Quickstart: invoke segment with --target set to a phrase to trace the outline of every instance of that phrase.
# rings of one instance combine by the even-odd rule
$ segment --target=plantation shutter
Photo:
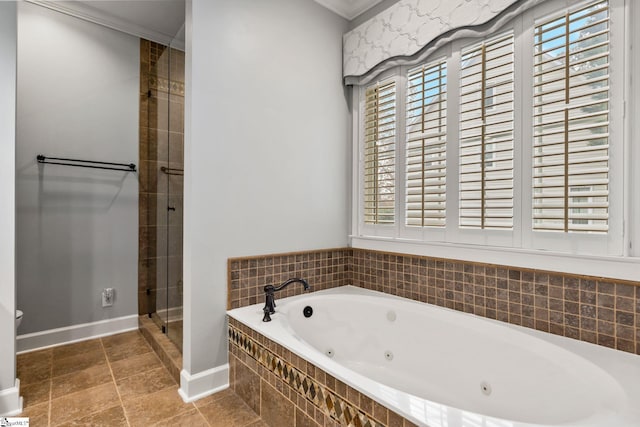
[[[413,69],[408,72],[407,87],[406,116],[406,226],[423,226],[445,227],[446,187],[446,110],[447,94],[446,86],[447,76],[445,60]]]
[[[366,89],[365,98],[364,143],[364,223],[369,224],[393,224],[395,219],[395,149],[396,127],[396,86],[395,81],[389,81],[371,86]]]
[[[514,107],[514,38],[512,32],[463,50],[460,67],[460,227],[509,229],[513,227]]]
[[[609,13],[607,1],[598,1],[580,9],[568,12],[537,24],[535,29],[534,74],[533,226],[534,230],[553,230],[567,232],[607,232],[609,208]]]

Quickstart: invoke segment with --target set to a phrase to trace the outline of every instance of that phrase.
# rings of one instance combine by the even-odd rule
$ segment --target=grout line
[[[54,361],[53,356],[53,350],[50,350],[51,353],[50,358],[50,368],[49,389],[48,412],[47,425],[51,427],[51,421],[52,403],[53,397],[52,399],[53,377],[53,365]]]
[[[102,338],[100,338],[100,343],[107,363],[117,395],[127,424],[127,426],[131,426],[120,392],[112,369],[111,364],[104,345]]]
[[[200,410],[200,408],[194,403],[192,403],[196,409],[196,410],[205,421],[209,427],[213,427],[209,422],[208,420]]]

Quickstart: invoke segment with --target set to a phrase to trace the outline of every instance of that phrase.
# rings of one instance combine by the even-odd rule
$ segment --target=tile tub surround
[[[311,286],[312,291],[332,288],[350,283],[349,266],[352,250],[347,248],[321,250],[228,259],[228,301],[227,308],[231,309],[255,304],[264,301],[264,286],[268,284],[277,285],[292,277],[298,277],[306,279]],[[294,283],[276,294],[276,299],[300,294],[304,291],[302,285]]]
[[[633,353],[640,354],[640,282],[624,282],[607,279],[460,261],[354,249],[349,264],[349,276],[352,285],[374,290],[543,331]]]
[[[331,376],[321,369],[308,362],[234,319],[229,318],[229,339],[230,387],[270,426],[280,426],[285,425],[295,427],[319,426],[408,427],[414,424]]]
[[[228,309],[237,308],[262,302],[264,297],[263,288],[266,283],[277,284],[292,276],[308,279],[313,291],[350,284],[407,298],[593,343],[640,355],[640,282],[619,281],[608,279],[453,260],[348,248],[230,259],[228,263]],[[303,294],[303,288],[293,285],[275,298]]]

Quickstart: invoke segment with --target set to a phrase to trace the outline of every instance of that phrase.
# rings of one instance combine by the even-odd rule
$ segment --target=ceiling
[[[315,0],[316,2],[349,20],[351,20],[359,15],[382,1],[383,0]]]
[[[121,31],[134,35],[165,44],[171,44],[179,48],[184,48],[185,0],[72,0],[27,0],[27,1]],[[383,0],[314,0],[319,4],[349,20],[351,20]]]
[[[68,1],[64,0],[53,1],[39,0],[27,0],[33,3],[97,23],[118,30],[154,41],[166,44],[173,41],[176,36],[182,34],[182,40],[178,40],[177,45],[184,45],[184,33],[183,28],[185,20],[185,0],[129,0],[125,1],[101,0]]]

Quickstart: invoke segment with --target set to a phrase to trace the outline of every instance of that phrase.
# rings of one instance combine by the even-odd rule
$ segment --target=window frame
[[[533,229],[533,195],[524,200],[522,222],[530,232],[523,234],[523,246],[534,249],[607,256],[623,256],[625,252],[623,232],[624,208],[624,171],[632,165],[623,159],[625,147],[629,142],[625,135],[616,136],[615,132],[622,133],[625,126],[624,108],[625,102],[624,80],[627,66],[614,58],[621,57],[623,63],[627,63],[625,56],[626,45],[624,8],[618,6],[624,0],[609,0],[609,13],[610,27],[609,52],[612,59],[609,68],[610,91],[609,96],[609,130],[614,135],[609,137],[609,229],[606,234],[568,233],[538,231]],[[594,2],[594,0],[560,2],[546,2],[524,13],[523,18],[531,25],[523,31],[523,36],[533,40],[536,22],[555,16],[565,10],[573,10]],[[523,117],[524,138],[532,139],[533,129],[533,102],[526,104],[527,113]],[[523,67],[529,82],[533,82],[533,52],[524,58]],[[526,159],[523,169],[524,179],[533,182],[533,160],[530,154]],[[582,248],[582,252],[575,252],[577,247]],[[622,22],[622,30],[616,27]]]
[[[513,32],[514,42],[514,135],[513,152],[514,166],[513,189],[513,229],[472,228],[460,226],[460,194],[459,183],[460,173],[459,169],[460,161],[460,129],[457,120],[451,132],[452,147],[451,156],[456,162],[455,189],[456,210],[447,213],[453,217],[453,226],[449,233],[451,243],[469,244],[502,247],[516,247],[520,246],[521,225],[517,220],[520,214],[520,194],[517,190],[520,186],[519,176],[516,172],[521,154],[520,132],[518,130],[518,121],[521,91],[520,87],[519,70],[516,59],[521,42],[518,36],[520,32],[521,17],[519,16],[511,20],[494,32],[484,37],[478,38],[468,38],[457,40],[452,43],[451,67],[450,71],[451,79],[455,85],[455,98],[453,94],[449,99],[453,100],[451,107],[455,109],[455,117],[459,117],[460,103],[460,67],[463,50],[479,43],[499,38],[506,33]]]
[[[397,224],[399,238],[423,241],[432,241],[447,242],[448,225],[451,220],[449,215],[450,209],[449,207],[453,201],[451,197],[451,190],[448,180],[445,192],[446,206],[444,227],[419,227],[406,225],[406,200],[406,146],[407,142],[406,129],[406,99],[408,72],[418,66],[445,60],[447,68],[447,113],[446,132],[448,136],[452,125],[450,118],[452,110],[449,110],[450,88],[449,84],[451,77],[449,73],[449,63],[451,51],[451,46],[446,46],[437,50],[424,61],[416,65],[398,67],[400,83],[398,97],[398,103],[402,105],[398,113],[403,125],[397,135],[400,147],[398,169],[400,177],[398,182],[402,183],[403,187],[398,193],[399,213]],[[448,177],[451,164],[449,156],[451,141],[447,137],[446,146],[446,172]]]
[[[454,40],[434,52],[422,61],[388,70],[375,80],[395,78],[397,91],[396,176],[396,216],[394,226],[366,226],[363,222],[361,168],[361,103],[364,87],[354,86],[353,95],[353,129],[353,146],[354,160],[351,246],[358,248],[458,259],[581,274],[602,275],[623,279],[636,280],[640,251],[630,245],[640,237],[640,187],[640,172],[631,168],[631,164],[640,164],[640,147],[631,145],[630,136],[640,137],[640,124],[631,122],[627,106],[629,96],[635,95],[631,111],[640,111],[640,87],[632,86],[629,95],[631,69],[640,70],[640,60],[630,55],[631,43],[640,44],[640,30],[634,30],[629,24],[633,16],[640,18],[640,4],[634,5],[628,0],[609,0],[612,38],[610,42],[612,87],[610,97],[621,111],[616,112],[619,117],[615,123],[620,134],[612,145],[619,144],[610,154],[610,229],[606,235],[568,233],[560,232],[551,237],[533,229],[532,192],[532,88],[528,94],[517,86],[529,87],[533,72],[533,33],[536,21],[560,11],[588,4],[590,0],[552,0],[540,4],[517,16],[499,29],[484,37]],[[508,237],[500,230],[472,230],[459,228],[458,153],[458,129],[459,55],[463,46],[496,36],[514,27],[515,47],[515,75],[514,114],[516,130],[514,134],[514,229]],[[443,56],[447,56],[447,153],[446,224],[445,228],[406,226],[405,209],[406,186],[405,172],[406,118],[405,111],[407,70],[432,62]]]
[[[397,233],[398,216],[400,212],[398,202],[399,196],[397,192],[398,183],[400,179],[398,163],[398,136],[399,132],[398,121],[398,108],[399,100],[402,96],[399,91],[399,77],[396,70],[392,69],[382,74],[375,80],[366,85],[355,87],[358,89],[353,91],[357,96],[353,105],[357,105],[357,114],[353,114],[354,120],[354,138],[357,134],[356,144],[354,144],[354,158],[358,159],[357,176],[353,178],[357,184],[354,194],[357,198],[357,230],[365,233],[369,236],[374,236],[384,238],[393,238]],[[396,137],[395,192],[394,221],[392,224],[366,224],[364,215],[365,209],[364,190],[365,182],[364,178],[365,152],[363,148],[365,131],[366,103],[366,89],[378,83],[385,83],[394,80],[396,87]]]
[[[412,123],[412,127],[419,123],[424,129],[425,122],[425,116],[432,114],[433,111],[427,112],[425,108],[437,104],[438,120],[440,122],[437,126],[439,131],[445,128],[445,133],[444,148],[445,152],[444,161],[445,178],[444,182],[445,192],[440,194],[444,194],[444,208],[446,214],[446,180],[447,160],[446,155],[448,115],[447,109],[446,109],[448,97],[447,89],[448,85],[447,64],[447,57],[440,56],[415,67],[408,67],[405,77],[405,107],[410,103],[421,102],[420,111],[419,122]],[[405,135],[402,142],[405,146],[405,152],[404,165],[405,169],[404,194],[405,200],[403,205],[405,213],[403,226],[412,230],[422,228],[426,228],[438,230],[443,230],[446,226],[446,216],[442,225],[424,225],[420,226],[408,224],[409,220],[408,215],[406,215],[408,204],[409,184],[408,169],[409,159],[408,155],[409,137],[408,133],[409,123],[408,111],[406,110],[403,118],[404,129]],[[437,79],[432,79],[431,82],[438,80],[438,97],[441,97],[433,104],[424,104],[425,98],[425,80],[424,82],[425,71],[437,69],[438,69],[438,75]],[[423,88],[418,92],[411,95],[419,94],[419,100],[408,101],[408,92],[410,79],[409,72],[419,69],[424,79],[416,86]],[[429,133],[421,132],[419,137],[413,136],[413,142],[421,141],[421,147],[425,147],[425,140],[432,140],[435,136],[438,140],[437,145],[442,146],[441,136],[430,135]],[[424,224],[425,218],[425,200],[424,185],[420,190],[421,205],[420,209],[412,209],[420,213],[419,220]],[[419,170],[423,174],[418,180],[425,180],[425,171],[424,167],[425,160],[424,151],[419,155],[414,157],[421,160]],[[443,69],[445,78],[444,91],[441,90],[443,86],[442,83]],[[445,93],[445,101],[441,98]],[[426,210],[441,210],[430,208]],[[445,108],[440,108],[443,103]],[[441,124],[444,119],[444,125]],[[415,134],[416,130],[411,133]]]

